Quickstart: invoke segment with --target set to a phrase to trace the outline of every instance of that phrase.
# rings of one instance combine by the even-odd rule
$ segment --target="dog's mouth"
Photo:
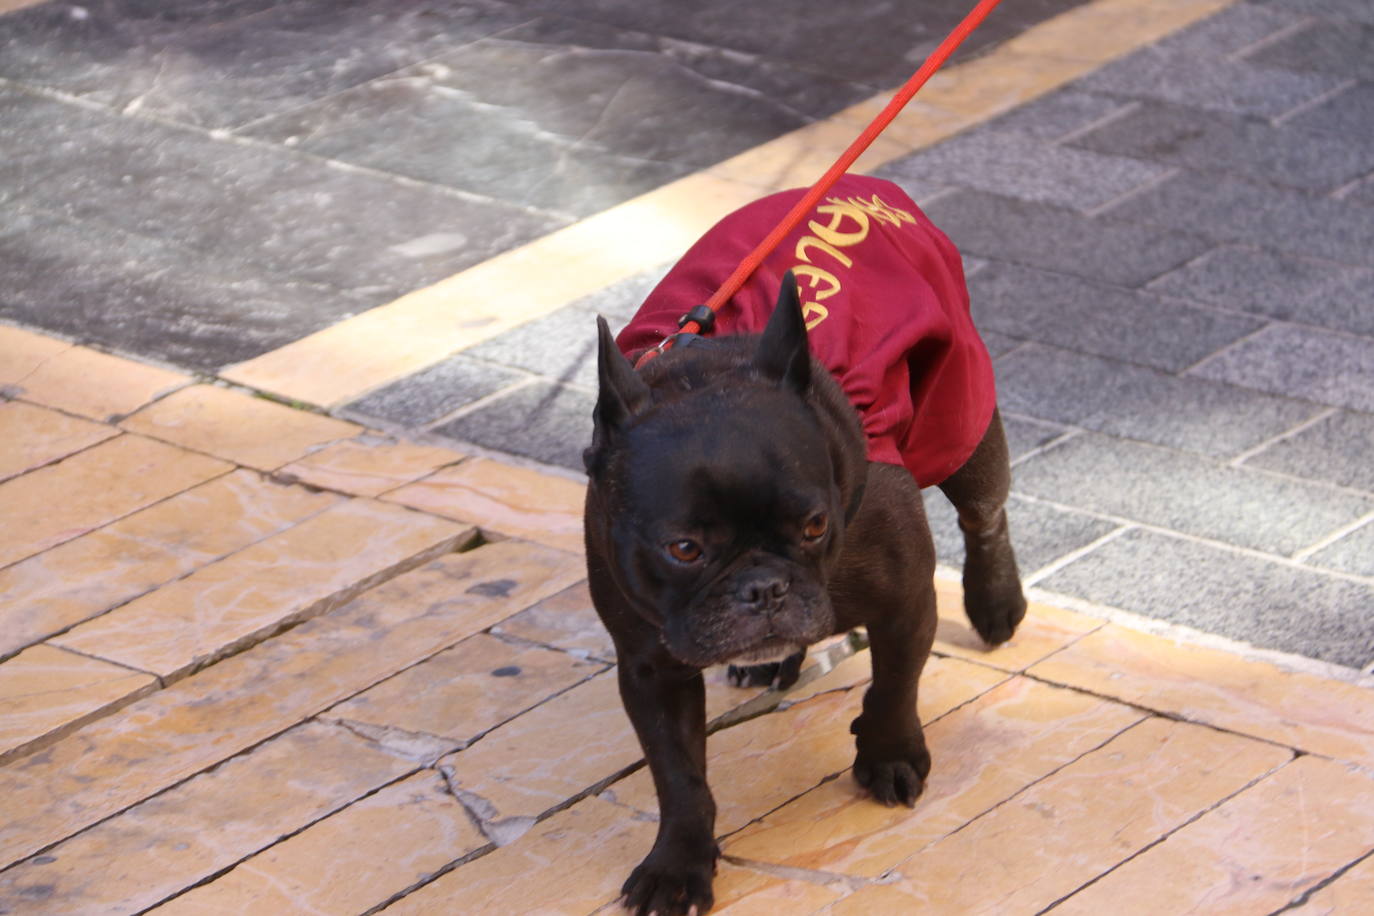
[[[756,664],[780,661],[805,648],[795,642],[774,636],[770,636],[763,642],[753,648],[743,652],[729,660],[733,663]]]

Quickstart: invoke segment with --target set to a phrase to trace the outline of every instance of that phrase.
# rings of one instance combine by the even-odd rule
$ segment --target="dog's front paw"
[[[930,756],[924,749],[917,754],[905,759],[866,760],[861,756],[855,761],[854,774],[857,782],[869,791],[878,802],[890,807],[900,804],[912,808],[923,791],[930,768]]]
[[[718,849],[704,861],[652,853],[631,874],[622,887],[621,903],[627,911],[638,916],[704,916],[713,906],[712,882],[716,868],[715,859],[718,854]]]
[[[878,802],[890,807],[900,804],[911,808],[922,793],[931,768],[931,758],[919,729],[912,735],[909,731],[905,738],[896,737],[898,729],[874,730],[862,715],[851,724],[851,732],[857,736],[857,754],[853,770],[856,781],[870,792]]]

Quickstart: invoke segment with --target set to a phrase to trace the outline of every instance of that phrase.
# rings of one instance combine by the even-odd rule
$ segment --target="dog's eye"
[[[805,539],[811,541],[817,540],[824,536],[828,530],[828,517],[823,513],[818,513],[809,518],[803,529],[803,534]]]
[[[683,563],[692,563],[701,557],[702,551],[700,545],[690,539],[684,539],[667,544],[667,552],[677,561]]]

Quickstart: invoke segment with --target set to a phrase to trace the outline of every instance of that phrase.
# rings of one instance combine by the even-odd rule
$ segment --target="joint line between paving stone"
[[[1069,426],[1059,435],[1019,456],[1010,462],[1010,468],[1015,468],[1033,458],[1053,450],[1082,435],[1087,431],[1079,427]],[[1045,421],[1027,417],[1026,419],[1033,419],[1037,422],[1045,422]],[[1015,418],[1015,415],[1009,413],[1004,415]]]
[[[1335,531],[1308,547],[1293,553],[1292,560],[1302,563],[1316,553],[1332,545],[1374,521],[1374,511],[1371,511],[1353,522]]]
[[[329,818],[423,771],[426,767],[418,766],[371,789],[294,829],[279,835],[273,840],[209,874],[148,906],[136,911],[135,916],[149,912],[197,888],[214,882],[239,866]],[[295,724],[293,728],[303,725],[312,720],[308,719]],[[325,725],[332,724],[321,720],[313,720]]]
[[[1278,43],[1316,24],[1320,24],[1321,20],[1310,16],[1301,16],[1292,22],[1238,49],[1231,51],[1222,58],[1230,62],[1242,62],[1251,55],[1265,48]]]
[[[999,809],[1010,804],[1030,790],[1091,754],[1096,753],[1113,741],[1149,720],[1154,715],[1151,711],[1119,702],[1115,699],[1098,697],[1116,704],[1128,706],[1141,713],[1140,718],[1105,737],[1098,743],[1054,767],[1025,785],[1019,787],[1016,791],[969,818],[961,824],[938,837],[920,846],[883,873],[883,879],[898,880],[906,875],[900,870],[905,864],[924,851],[960,833]],[[1086,691],[1076,691],[1082,693],[1090,693]]]
[[[497,400],[529,387],[536,385],[543,377],[533,373],[528,373],[526,378],[465,404],[446,414],[421,426],[421,430],[427,432],[433,431],[438,427],[468,415],[490,405]]]
[[[1360,80],[1352,78],[1340,83],[1331,89],[1303,102],[1269,120],[1274,127],[1280,127],[1289,121],[1310,110],[1317,108],[1351,88],[1359,84]]]
[[[1090,219],[1095,219],[1106,214],[1112,209],[1165,183],[1182,173],[1184,169],[1180,167],[1166,168],[1151,178],[1096,206],[1078,211]],[[1132,225],[1138,225],[1138,223],[1122,220]],[[1165,272],[1173,271],[1172,267]],[[1138,160],[1145,162],[1150,160]]]
[[[1132,526],[1138,529],[1276,564],[1362,585],[1374,584],[1374,577],[1360,575],[1322,567],[1310,566],[1283,555],[1267,553],[1254,549],[1207,538],[1112,514],[1088,510],[1053,500],[1013,491],[1010,496],[1029,503],[1042,505],[1066,513],[1086,516],[1119,525]],[[1346,490],[1334,485],[1327,485],[1331,489]],[[1353,491],[1367,499],[1369,494]],[[1251,473],[1260,470],[1247,468]],[[1315,480],[1303,482],[1316,484]]]
[[[103,617],[163,588],[184,580],[207,568],[237,555],[274,537],[282,535],[329,510],[334,506],[323,506],[278,531],[268,531],[237,549],[210,557],[205,562],[161,583],[152,586],[106,607],[97,613],[46,634],[37,640],[10,653],[0,652],[0,663],[27,648],[49,641],[55,637],[63,635],[83,624]],[[175,498],[185,495],[237,471],[255,473],[265,478],[272,478],[270,474],[249,468],[234,468],[187,489],[151,504],[135,512],[86,533],[94,534]],[[99,660],[123,666],[142,673],[151,674],[158,679],[160,687],[168,686],[166,679],[154,672],[143,671],[112,659],[88,656]],[[87,654],[63,645],[63,650],[81,654]],[[49,550],[59,549],[62,545],[57,545]]]
[[[1130,525],[1122,525],[1083,546],[1064,555],[1023,577],[1023,586],[1032,587],[1070,564],[1079,560],[1103,546],[1121,537],[1135,527]]]
[[[1080,138],[1114,122],[1130,116],[1143,107],[1144,102],[1140,100],[1132,100],[1081,126],[1072,130],[1052,141],[1050,145],[1057,146],[1071,145]]]
[[[1198,811],[1163,834],[1083,884],[1036,912],[1035,916],[1040,916],[1053,910],[1073,896],[1098,882],[1135,859],[1167,841],[1173,835],[1234,799],[1289,765],[1302,754],[1294,753],[1289,759],[1271,768],[1220,799]]]
[[[1306,905],[1312,896],[1334,883],[1351,870],[1374,856],[1373,848],[1335,871],[1330,875],[1318,882],[1285,905],[1266,916],[1272,916],[1298,909]]]
[[[1295,436],[1340,412],[1340,408],[1334,407],[1329,407],[1293,427],[1267,439],[1255,446],[1242,452],[1227,462],[1228,466],[1239,468],[1244,462],[1278,444]]]

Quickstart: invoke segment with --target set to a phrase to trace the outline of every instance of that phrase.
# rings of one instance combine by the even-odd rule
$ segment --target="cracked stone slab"
[[[556,694],[606,669],[606,665],[578,659],[566,653],[540,648],[513,645],[486,634],[478,634],[331,709],[329,714],[349,723],[358,723],[394,733],[429,737],[424,749],[445,744],[444,753],[466,746],[477,738]]]
[[[999,403],[1008,410],[1122,437],[1223,458],[1234,456],[1281,434],[1322,411],[1320,406],[1190,376],[1182,377],[1111,360],[1032,343],[997,363]]]
[[[1041,588],[1235,638],[1263,647],[1357,667],[1374,658],[1374,622],[1366,612],[1374,598],[1374,587],[1288,566],[1159,533],[1137,530],[1108,542],[1038,584]]]
[[[584,217],[760,144],[868,96],[870,90],[776,61],[751,67],[716,50],[683,47],[659,37],[598,24],[560,18],[541,18],[289,113],[252,125],[251,134],[327,156],[518,204]],[[680,123],[693,123],[691,143],[682,142]],[[405,142],[377,143],[379,133]]]
[[[1353,336],[1290,325],[1274,324],[1199,366],[1190,374],[1282,395],[1303,397],[1317,402],[1374,413],[1374,338]]]
[[[456,195],[146,120],[124,117],[0,87],[0,121],[7,128],[0,140],[0,197],[7,205],[7,219],[0,231],[0,279],[9,291],[0,307],[0,316],[120,350],[158,357],[179,365],[209,370],[258,355],[468,267],[563,225],[560,219],[492,201]],[[444,246],[416,247],[417,241],[446,236]]]
[[[207,3],[170,2],[150,4],[118,0],[76,7],[66,4],[43,5],[0,18],[0,76],[61,91],[111,107],[209,128],[230,128],[322,98],[521,22],[519,11],[489,0],[467,0],[461,5],[402,7],[380,0],[340,4],[325,0],[232,0]]]
[[[1141,522],[1199,537],[1284,556],[1291,555],[1350,524],[1374,509],[1374,498],[1362,498],[1315,484],[1281,478],[1248,469],[1223,466],[1205,458],[1087,432],[1038,455],[1017,467],[1015,491],[1102,514]]]
[[[1125,289],[1068,275],[995,262],[968,281],[973,316],[979,327],[1020,338],[1177,372],[1262,327],[1256,319],[1199,308],[1150,293]]]

